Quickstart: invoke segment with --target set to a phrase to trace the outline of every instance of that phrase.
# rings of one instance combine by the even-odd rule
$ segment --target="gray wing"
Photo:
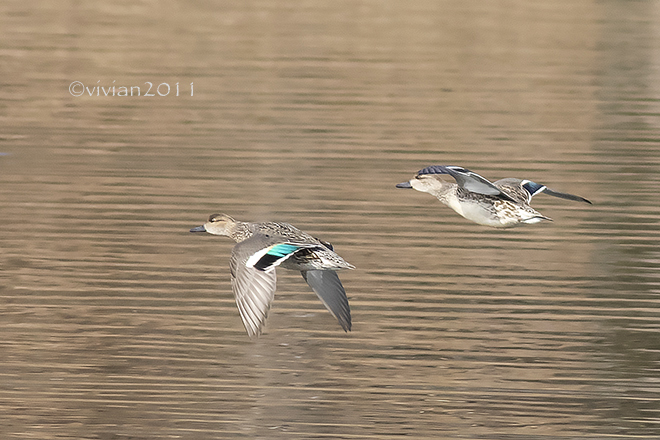
[[[273,300],[276,287],[276,273],[274,267],[264,271],[251,267],[246,266],[247,259],[257,251],[263,248],[263,237],[257,234],[252,237],[236,245],[232,251],[230,263],[232,288],[242,321],[247,332],[250,337],[258,336],[261,332]]]
[[[476,173],[461,167],[453,166],[430,166],[419,171],[417,175],[424,174],[447,174],[453,177],[459,186],[460,187],[470,192],[486,195],[497,196],[503,195],[499,188],[489,181]]]
[[[344,289],[336,272],[331,270],[312,270],[308,271],[301,271],[302,276],[326,307],[337,320],[345,331],[351,331],[351,317],[349,303]]]

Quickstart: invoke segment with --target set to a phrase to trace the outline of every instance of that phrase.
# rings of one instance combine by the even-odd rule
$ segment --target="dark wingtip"
[[[538,193],[546,189],[545,185],[539,184],[532,181],[523,181],[522,187],[532,196],[534,196]]]
[[[350,332],[352,328],[352,321],[350,311],[348,309],[346,315],[338,316],[336,316],[338,322],[342,328],[346,333]]]
[[[418,175],[431,174],[449,174],[449,173],[446,166],[438,165],[433,165],[435,166],[430,166],[422,169],[417,173]]]
[[[546,187],[545,191],[544,192],[549,195],[560,198],[568,200],[569,200],[586,203],[591,205],[593,203],[587,199],[580,196],[575,195],[566,193],[558,192],[550,189]]]
[[[396,185],[397,188],[412,188],[412,186],[409,181],[405,181],[407,182],[403,182]]]
[[[417,173],[418,175],[431,174],[446,174],[450,175],[455,176],[456,173],[471,173],[471,171],[465,168],[457,166],[449,165],[435,165],[424,168]]]

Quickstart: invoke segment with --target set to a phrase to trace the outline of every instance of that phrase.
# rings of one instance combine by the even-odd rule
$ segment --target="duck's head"
[[[191,229],[190,232],[207,232],[211,234],[229,236],[231,228],[235,225],[236,221],[228,215],[222,214],[212,214],[209,218],[208,222],[201,226],[196,227]]]
[[[451,183],[441,179],[439,175],[433,174],[417,174],[414,178],[407,182],[403,182],[396,185],[397,188],[411,188],[421,192],[424,192],[434,194],[440,192],[442,192],[452,185]]]

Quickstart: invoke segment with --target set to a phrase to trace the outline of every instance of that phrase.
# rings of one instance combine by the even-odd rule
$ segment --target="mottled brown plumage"
[[[409,181],[396,185],[400,188],[411,188],[434,195],[443,203],[467,219],[482,225],[499,228],[506,228],[525,223],[535,223],[545,220],[552,220],[531,207],[530,203],[533,196],[542,192],[558,197],[570,200],[579,201],[591,204],[587,199],[570,194],[553,191],[545,186],[526,180],[511,178],[502,179],[493,183],[471,171],[460,167],[452,166],[432,166],[420,170],[414,178]],[[444,174],[452,175],[457,183],[444,181],[440,176]]]

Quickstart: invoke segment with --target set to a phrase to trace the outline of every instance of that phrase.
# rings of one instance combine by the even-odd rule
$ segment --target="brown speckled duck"
[[[228,236],[237,242],[232,251],[230,266],[232,288],[245,329],[250,337],[257,336],[261,333],[276,290],[276,275],[275,268],[279,266],[300,271],[303,277],[346,332],[351,330],[351,317],[349,305],[345,291],[335,271],[342,269],[351,269],[355,267],[335,253],[331,244],[320,240],[286,223],[267,222],[263,223],[240,222],[224,214],[213,214],[204,225],[191,229],[190,232],[207,232],[211,234]]]
[[[398,184],[397,188],[411,188],[434,195],[443,203],[467,219],[482,225],[498,228],[507,228],[522,224],[530,224],[551,219],[538,212],[529,205],[533,196],[542,192],[560,198],[592,204],[589,200],[579,196],[555,191],[550,189],[544,185],[527,180],[512,178],[505,178],[492,183],[478,174],[464,168],[456,166],[430,166],[419,171],[415,177],[409,181]],[[455,179],[456,183],[443,180],[438,175],[448,174]]]

